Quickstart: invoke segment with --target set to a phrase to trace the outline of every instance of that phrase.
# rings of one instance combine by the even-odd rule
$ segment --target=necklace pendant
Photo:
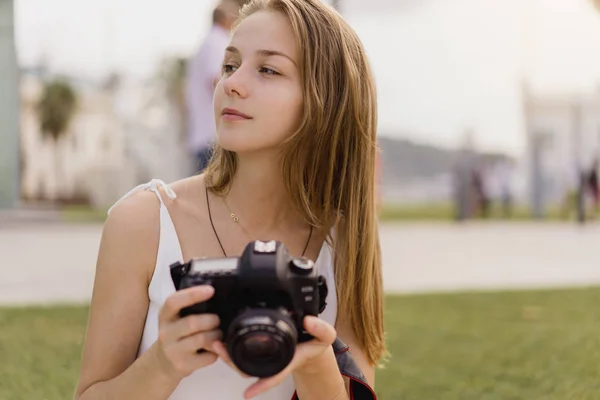
[[[230,216],[231,217],[233,221],[237,223],[239,220],[239,218],[233,213],[231,213]]]

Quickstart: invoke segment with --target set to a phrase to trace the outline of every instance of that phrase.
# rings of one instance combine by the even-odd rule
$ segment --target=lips
[[[222,115],[225,116],[233,116],[246,119],[251,119],[253,118],[235,109],[231,108],[224,108],[222,111]]]

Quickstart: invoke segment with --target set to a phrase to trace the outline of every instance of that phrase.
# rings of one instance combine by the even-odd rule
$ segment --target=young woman
[[[254,0],[243,8],[224,56],[222,76],[215,89],[214,104],[218,144],[206,172],[168,185],[156,179],[133,190],[111,209],[103,231],[76,399],[223,399],[254,398],[279,400],[293,398],[316,400],[349,399],[350,385],[340,372],[331,344],[338,337],[349,345],[351,355],[370,385],[374,386],[374,368],[385,353],[382,282],[375,199],[376,130],[376,94],[368,63],[358,37],[339,15],[319,0]],[[289,366],[276,376],[255,381],[236,372],[224,348],[217,315],[195,315],[178,318],[179,309],[213,297],[214,289],[209,285],[176,291],[170,276],[170,264],[196,257],[239,256],[247,244],[254,239],[281,240],[293,255],[312,258],[330,286],[326,310],[318,317],[306,317],[304,327],[316,339],[299,345]]]

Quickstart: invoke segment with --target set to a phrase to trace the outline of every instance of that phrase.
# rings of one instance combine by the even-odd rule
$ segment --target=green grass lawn
[[[451,203],[442,203],[438,204],[408,205],[386,204],[382,207],[380,215],[380,220],[384,222],[439,221],[445,221],[449,222],[454,221],[455,212]],[[71,205],[64,207],[61,212],[61,216],[63,221],[70,223],[104,222],[106,218],[106,209],[96,209],[86,206],[75,206]],[[514,221],[525,221],[533,219],[530,211],[525,207],[516,207],[510,219]],[[545,219],[552,221],[560,220],[559,209],[549,209],[545,215]],[[497,207],[492,207],[490,218],[492,220],[501,218],[501,210]]]
[[[392,357],[386,368],[377,372],[376,390],[380,399],[425,400],[433,399],[454,400],[508,400],[512,399],[579,400],[600,399],[600,314],[597,310],[600,303],[600,288],[574,290],[394,296],[388,296],[386,314],[389,347]],[[70,398],[74,390],[87,314],[87,307],[53,307],[49,308],[0,308],[0,400],[62,400]]]
[[[448,203],[440,203],[438,204],[406,205],[390,204],[386,204],[382,207],[380,217],[381,221],[388,222],[396,221],[400,222],[404,221],[408,222],[413,221],[446,221],[450,222],[455,220],[455,210],[452,204]],[[520,206],[514,208],[510,217],[505,221],[532,221],[533,217],[530,210],[526,207]],[[556,221],[562,219],[559,209],[555,207],[547,209],[544,215],[544,219],[550,221]],[[502,210],[497,206],[492,206],[490,210],[489,220],[494,220],[503,219]],[[477,216],[473,219],[480,220],[484,220]],[[569,218],[573,220],[574,216]]]

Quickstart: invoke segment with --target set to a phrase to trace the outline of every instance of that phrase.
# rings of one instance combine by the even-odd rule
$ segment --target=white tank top
[[[160,236],[156,262],[154,272],[148,288],[149,306],[138,355],[142,355],[158,338],[158,317],[159,311],[168,296],[176,291],[170,275],[170,265],[176,261],[184,262],[180,243],[173,222],[160,194],[158,189],[161,185],[170,199],[176,199],[176,195],[170,187],[160,180],[155,179],[133,189],[114,204],[111,208],[115,207],[119,202],[140,190],[151,190],[156,194],[160,202]],[[228,400],[243,399],[243,393],[257,378],[243,378],[220,359],[214,364],[196,371],[182,380],[168,400]],[[332,251],[330,246],[324,242],[315,264],[321,274],[326,277],[329,288],[335,288]],[[293,377],[289,376],[281,384],[256,398],[260,400],[280,400],[291,399],[295,391]],[[327,305],[323,313],[318,316],[332,325],[336,324],[337,300],[335,290],[329,290],[326,300]]]

